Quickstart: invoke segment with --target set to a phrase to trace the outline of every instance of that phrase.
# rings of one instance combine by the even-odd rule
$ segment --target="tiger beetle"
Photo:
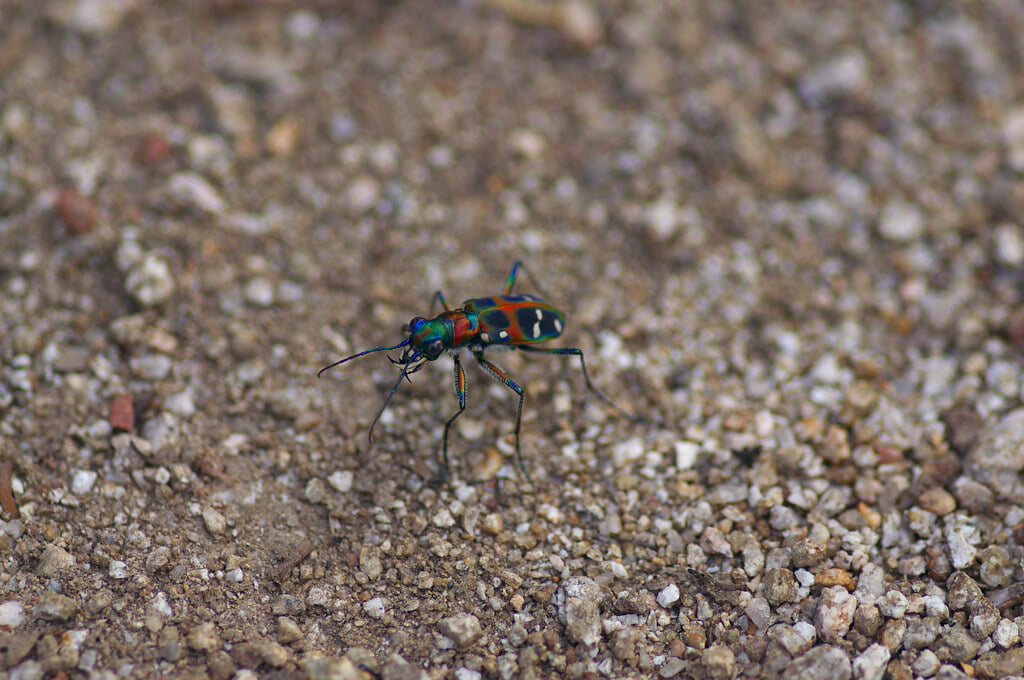
[[[583,351],[578,348],[539,348],[532,345],[559,337],[564,328],[565,316],[561,311],[534,295],[513,295],[512,290],[520,270],[525,272],[535,287],[541,291],[532,275],[518,260],[512,267],[503,295],[466,300],[460,309],[450,309],[440,289],[435,292],[431,302],[431,309],[439,300],[445,311],[431,319],[415,317],[403,329],[409,336],[397,345],[376,347],[348,356],[325,367],[318,372],[318,378],[329,369],[367,354],[404,348],[398,358],[387,357],[391,362],[402,367],[401,372],[373,421],[369,431],[369,440],[372,445],[374,429],[391,398],[404,380],[411,382],[409,377],[447,351],[454,363],[454,382],[459,409],[445,423],[442,451],[445,477],[448,469],[448,439],[451,426],[466,408],[466,378],[460,359],[460,351],[466,348],[489,375],[516,393],[519,397],[515,430],[515,449],[518,465],[525,478],[533,484],[523,462],[520,447],[520,432],[525,390],[503,370],[484,357],[485,350],[518,350],[535,354],[570,355],[579,357],[587,387],[605,403],[632,420],[639,420],[621,409],[592,383],[587,370]]]

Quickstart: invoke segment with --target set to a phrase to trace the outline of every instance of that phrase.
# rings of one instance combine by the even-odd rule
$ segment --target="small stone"
[[[227,521],[223,514],[211,507],[207,507],[202,509],[202,518],[207,529],[213,536],[224,534],[227,529]]]
[[[774,607],[787,602],[795,602],[798,594],[798,588],[794,574],[790,569],[771,569],[766,574],[762,585],[765,597]]]
[[[301,640],[303,636],[301,629],[294,620],[286,616],[278,617],[278,628],[277,633],[278,641],[283,644],[289,644]]]
[[[501,534],[503,530],[503,520],[500,514],[494,513],[490,513],[484,517],[481,523],[483,530],[493,535]]]
[[[979,571],[980,578],[987,586],[996,587],[1009,585],[1013,578],[1013,574],[1016,566],[1007,549],[1000,545],[991,545],[982,550],[978,557],[981,563]]]
[[[1006,414],[993,424],[981,430],[969,457],[972,468],[977,472],[1006,471],[1018,473],[1024,470],[1024,409],[1017,409]]]
[[[111,560],[108,567],[108,572],[111,577],[115,579],[122,580],[128,578],[129,574],[126,562],[118,560]]]
[[[936,646],[936,651],[940,651],[944,647],[942,658],[959,663],[966,663],[972,661],[976,656],[981,643],[976,640],[959,624],[955,624],[952,628],[943,633],[940,638],[940,644]]]
[[[715,644],[705,650],[702,656],[702,663],[709,676],[714,680],[730,680],[736,676],[736,663],[735,656],[731,649],[723,644]]]
[[[917,239],[923,234],[925,225],[923,213],[917,205],[910,203],[898,201],[892,201],[884,206],[878,220],[879,233],[888,240],[903,243]]]
[[[940,660],[934,652],[926,649],[921,651],[918,656],[912,667],[913,672],[918,676],[925,678],[929,678],[935,675],[941,664]]]
[[[977,531],[973,527],[960,522],[946,524],[945,534],[947,549],[953,568],[957,570],[964,570],[971,566],[974,562],[977,554],[977,550],[972,543],[977,540]]]
[[[365,546],[360,549],[359,560],[360,569],[372,582],[381,576],[383,566],[379,554],[379,550],[368,546]]]
[[[48,16],[60,25],[80,33],[95,36],[106,34],[117,28],[128,14],[136,8],[138,0],[64,0],[48,6]]]
[[[361,175],[353,180],[347,190],[345,195],[347,203],[352,212],[359,214],[364,213],[376,206],[380,197],[380,185],[374,178],[367,175]]]
[[[482,634],[481,626],[477,617],[468,613],[462,613],[453,616],[441,619],[438,624],[441,633],[452,640],[460,650],[464,650],[468,648],[480,638]]]
[[[187,640],[188,646],[195,651],[202,653],[210,653],[220,648],[222,644],[219,633],[215,625],[211,622],[202,622],[196,626],[188,633]]]
[[[322,481],[317,478],[311,478],[307,483],[304,489],[303,494],[304,498],[310,503],[315,504],[322,504],[327,501],[328,495],[326,488]]]
[[[1020,677],[1024,669],[1024,648],[1017,648],[1001,653],[990,652],[983,654],[976,660],[975,667],[977,677],[988,678],[1003,678]]]
[[[902,645],[905,638],[908,627],[907,619],[890,619],[885,623],[879,636],[879,642],[892,652],[897,651]]]
[[[217,191],[208,181],[198,174],[190,172],[180,172],[173,175],[168,182],[167,190],[172,199],[179,204],[208,214],[219,215],[223,214],[226,208],[226,204]]]
[[[266,136],[265,140],[267,149],[273,156],[284,157],[291,156],[297,148],[301,135],[301,130],[298,120],[292,116],[285,116],[271,127]]]
[[[906,649],[916,649],[931,648],[940,631],[939,621],[931,617],[914,620],[909,620],[906,633],[903,640],[903,644]]]
[[[135,424],[133,396],[127,393],[123,393],[115,396],[111,401],[109,407],[109,418],[110,426],[115,430],[130,432],[134,430]]]
[[[15,599],[0,603],[0,626],[4,626],[8,629],[14,629],[21,625],[24,618],[24,603]],[[10,651],[6,654],[10,659]],[[10,647],[10,643],[8,643],[8,650]]]
[[[882,615],[888,618],[901,618],[905,615],[908,605],[907,597],[897,590],[890,590],[886,595],[875,603]]]
[[[831,680],[849,680],[852,674],[851,663],[845,651],[839,648],[828,645],[818,645],[788,664],[783,675],[788,680],[820,680],[825,677]]]
[[[386,600],[382,597],[376,597],[366,601],[363,605],[363,609],[365,613],[373,618],[379,619],[384,617],[386,610]]]
[[[836,643],[844,637],[851,627],[857,606],[857,600],[847,591],[839,586],[823,590],[815,617],[815,626],[820,637],[825,641],[831,643]]]
[[[75,557],[65,550],[55,545],[48,545],[43,551],[36,571],[41,576],[48,578],[56,578],[62,576],[68,576],[67,571],[76,566],[76,561]]]
[[[282,615],[295,616],[302,613],[306,610],[306,605],[302,598],[287,593],[281,595],[275,602],[272,607],[271,612],[276,615]]]
[[[44,591],[40,596],[34,611],[36,617],[47,621],[58,622],[64,622],[74,617],[79,610],[77,602],[70,597],[51,591]]]
[[[811,648],[816,640],[815,628],[806,622],[798,622],[793,625],[781,624],[772,628],[770,632],[771,637],[777,642],[792,656],[800,656]]]
[[[980,588],[976,582],[965,572],[956,572],[950,578],[947,585],[947,589],[948,593],[947,597],[948,605],[952,610],[962,610],[967,608],[984,597]]]
[[[151,572],[159,571],[165,568],[170,562],[172,552],[170,548],[165,546],[160,546],[155,549],[147,556],[145,565],[147,570]]]
[[[672,583],[667,586],[660,591],[657,596],[657,601],[659,605],[665,608],[669,607],[680,599],[680,590],[676,584]]]
[[[1017,644],[1020,640],[1020,633],[1019,628],[1016,623],[1008,619],[1001,619],[992,635],[993,642],[1003,649],[1007,649]]]
[[[336,471],[329,476],[327,480],[329,485],[336,491],[340,493],[346,493],[351,490],[354,479],[354,472],[347,470]]]
[[[251,304],[258,307],[269,307],[273,305],[275,300],[275,290],[274,285],[269,279],[262,277],[255,277],[246,284],[244,290],[245,299]]]
[[[99,218],[97,207],[91,198],[83,195],[75,188],[69,187],[59,190],[54,206],[58,219],[65,224],[72,233],[78,235],[85,234],[92,231]]]
[[[152,307],[168,301],[175,292],[176,285],[167,262],[161,258],[153,255],[147,255],[129,271],[125,285],[127,291],[137,303],[143,307]]]
[[[922,508],[939,516],[943,516],[953,512],[956,508],[956,501],[952,495],[942,487],[934,487],[921,494],[918,498],[918,502]]]
[[[888,649],[882,645],[875,643],[864,650],[853,662],[853,676],[861,680],[882,680],[891,655]]]
[[[407,662],[404,658],[397,654],[392,654],[388,659],[381,670],[381,680],[428,680],[430,676],[425,670]]]
[[[74,469],[70,471],[72,475],[71,484],[71,490],[74,495],[82,495],[90,492],[98,479],[98,473],[90,470],[80,470]]]
[[[600,587],[594,580],[584,577],[574,577],[565,581],[556,593],[555,600],[560,618],[565,626],[566,635],[570,640],[588,647],[596,645],[600,638]]]

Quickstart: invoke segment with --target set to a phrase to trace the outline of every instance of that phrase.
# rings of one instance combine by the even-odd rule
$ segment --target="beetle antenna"
[[[396,349],[409,345],[410,337],[398,344],[393,346],[383,346],[363,351],[353,355],[346,357],[323,368],[318,372],[317,377],[320,378],[322,374],[330,369],[353,359],[372,353],[380,351],[387,351]]]

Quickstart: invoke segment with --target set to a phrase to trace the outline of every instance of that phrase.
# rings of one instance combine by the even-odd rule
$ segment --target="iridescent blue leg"
[[[484,358],[482,350],[472,353],[483,369],[495,379],[508,387],[519,395],[519,400],[517,410],[515,433],[515,446],[517,462],[525,479],[532,485],[534,484],[525,467],[521,453],[520,444],[520,438],[521,420],[525,395],[523,388],[513,381],[506,372]]]
[[[642,418],[629,414],[617,405],[606,395],[593,384],[589,376],[584,357],[583,351],[578,348],[544,348],[534,347],[527,345],[522,345],[515,348],[521,351],[539,354],[560,355],[574,355],[579,357],[585,380],[587,387],[599,397],[604,402],[626,417],[633,421],[642,421]]]
[[[450,428],[456,419],[462,414],[466,407],[466,383],[465,374],[457,354],[453,354],[454,368],[454,382],[456,394],[459,402],[459,410],[446,422],[443,437],[443,477],[446,481],[448,475],[449,461],[447,452],[448,444],[448,437]]]

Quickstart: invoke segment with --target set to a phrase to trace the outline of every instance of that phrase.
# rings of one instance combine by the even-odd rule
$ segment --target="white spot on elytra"
[[[540,325],[540,321],[538,321],[533,325],[532,334],[534,338],[539,337],[541,332]],[[540,312],[537,313],[540,314]]]
[[[481,340],[485,343],[489,343],[490,341],[490,336],[486,333],[481,333]]]
[[[506,339],[509,337],[509,333],[505,330],[500,330],[498,334],[499,339]]]
[[[554,321],[554,326],[557,332],[560,333],[562,332],[563,328],[562,322],[558,319],[556,318]]]
[[[539,321],[543,319],[543,315],[542,311],[540,309],[536,310],[536,317],[538,321]]]

